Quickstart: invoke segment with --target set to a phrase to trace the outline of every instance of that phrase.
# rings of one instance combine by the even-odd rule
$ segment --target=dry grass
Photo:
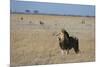
[[[11,14],[11,65],[31,65],[48,64],[55,64],[62,63],[79,62],[85,62],[94,61],[95,59],[95,35],[94,31],[95,25],[95,18],[93,17],[82,17],[64,16],[57,16],[39,15],[33,15],[15,14]],[[61,28],[65,28],[68,31],[70,35],[75,36],[79,38],[79,42],[80,50],[81,52],[79,54],[75,54],[73,50],[74,49],[70,50],[70,54],[68,55],[61,55],[61,54],[57,38],[55,35],[58,31],[59,32]],[[43,21],[44,24],[42,25],[41,26],[40,21]],[[82,20],[85,20],[85,23],[83,24],[82,25]],[[21,17],[23,17],[23,20],[21,20]]]

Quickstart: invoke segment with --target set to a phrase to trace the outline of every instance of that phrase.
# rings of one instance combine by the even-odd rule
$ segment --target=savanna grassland
[[[44,15],[40,15],[22,14],[11,14],[10,29],[10,38],[11,36],[10,43],[11,43],[10,48],[10,57],[11,65],[15,65],[13,66],[20,65],[31,65],[48,64],[55,64],[62,63],[85,62],[95,61],[95,17],[91,17],[73,16],[62,16]],[[62,55],[61,52],[59,45],[59,43],[56,36],[55,35],[63,28],[65,28],[68,32],[70,36],[74,36],[78,38],[79,39],[79,43],[80,53],[76,55],[73,49],[71,49],[69,54],[67,55]]]

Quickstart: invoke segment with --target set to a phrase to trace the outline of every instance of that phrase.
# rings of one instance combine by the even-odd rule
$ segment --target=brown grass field
[[[88,62],[95,61],[95,17],[90,17],[72,16],[62,16],[44,15],[40,15],[22,14],[11,14],[11,23],[10,30],[11,36],[10,43],[11,41],[10,50],[10,57],[11,65],[17,66],[20,65],[33,65],[50,64],[54,64],[69,63],[84,62]],[[56,34],[63,28],[65,28],[68,32],[70,36],[74,36],[78,38],[79,40],[79,44],[80,52],[79,54],[75,54],[74,50],[72,48],[67,56],[66,54],[64,55],[61,54],[61,50],[59,46],[59,43],[55,34]],[[41,21],[45,24],[40,24],[40,22]],[[20,18],[23,17],[23,19]]]

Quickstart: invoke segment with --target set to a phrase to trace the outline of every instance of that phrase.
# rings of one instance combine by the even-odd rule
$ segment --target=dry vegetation
[[[63,16],[57,16],[39,15],[35,15],[15,14],[11,14],[11,47],[10,46],[11,50],[11,65],[31,65],[48,64],[55,64],[62,63],[79,62],[86,62],[95,61],[95,17],[87,17]],[[79,54],[75,54],[72,48],[69,55],[61,55],[61,54],[57,38],[55,35],[58,31],[59,32],[62,28],[64,28],[68,31],[71,36],[75,36],[80,39],[79,40],[80,53]],[[43,24],[40,23],[41,20]],[[84,24],[83,22],[84,19]]]

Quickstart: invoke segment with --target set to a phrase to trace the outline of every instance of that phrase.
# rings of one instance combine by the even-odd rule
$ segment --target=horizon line
[[[87,15],[89,16],[83,15],[85,16],[81,15],[74,15],[68,14],[70,15],[62,14],[52,14],[40,13],[32,13],[20,12],[10,12],[10,14],[25,14],[38,15],[43,15],[56,16],[73,16],[86,17],[95,17],[95,15],[93,16],[91,16]]]

